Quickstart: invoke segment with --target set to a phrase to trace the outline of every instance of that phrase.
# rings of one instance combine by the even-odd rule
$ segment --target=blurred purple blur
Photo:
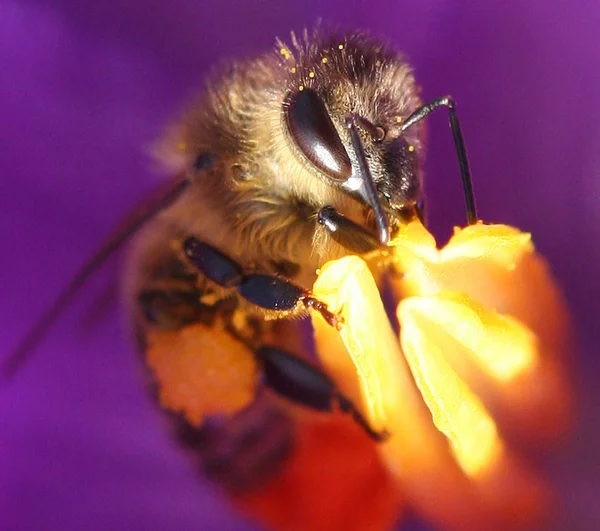
[[[473,171],[480,214],[487,221],[506,222],[532,232],[539,250],[548,257],[572,307],[581,342],[575,367],[582,414],[573,442],[548,467],[567,509],[559,529],[600,529],[599,403],[600,285],[597,273],[600,256],[600,3],[522,2],[510,10],[502,0],[465,3],[451,0],[348,2],[199,1],[194,0],[106,2],[5,0],[0,5],[0,169],[2,280],[0,350],[4,356],[84,260],[143,195],[165,177],[148,158],[149,146],[200,86],[208,70],[224,58],[252,56],[271,47],[275,38],[314,24],[317,19],[349,29],[361,28],[385,37],[404,52],[414,66],[426,99],[450,93],[457,100]],[[34,359],[11,385],[0,387],[0,528],[10,530],[58,529],[231,530],[253,529],[200,480],[187,457],[179,451],[144,385],[144,378],[115,298],[119,266],[117,258],[94,279],[41,346]],[[464,223],[464,211],[453,147],[444,112],[430,118],[427,172],[428,213],[435,232],[446,239],[453,225]]]

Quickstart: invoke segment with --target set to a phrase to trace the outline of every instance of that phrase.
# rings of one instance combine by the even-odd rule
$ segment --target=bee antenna
[[[38,345],[86,282],[105,262],[118,249],[140,228],[157,214],[172,203],[187,187],[190,181],[188,177],[184,177],[169,185],[169,188],[134,212],[126,221],[83,265],[59,294],[52,304],[44,311],[29,331],[20,341],[15,348],[2,363],[1,373],[4,380],[10,380],[31,356]]]
[[[456,105],[454,100],[449,96],[445,96],[429,102],[416,109],[402,124],[401,131],[403,132],[416,123],[424,119],[435,110],[441,107],[445,107],[448,109],[450,126],[455,145],[460,171],[467,216],[467,221],[469,225],[476,223],[478,219],[476,206],[470,169],[461,127],[456,110]]]

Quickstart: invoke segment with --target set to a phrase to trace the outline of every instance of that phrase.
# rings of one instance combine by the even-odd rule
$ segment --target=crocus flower
[[[25,2],[9,0],[0,3],[0,134],[2,141],[0,160],[2,268],[2,353],[8,352],[67,280],[127,212],[165,175],[152,171],[146,151],[221,59],[247,57],[271,48],[274,38],[313,24],[320,16],[327,23],[368,30],[384,37],[404,52],[415,67],[425,100],[449,93],[457,100],[473,171],[479,208],[485,219],[504,222],[532,233],[537,249],[546,257],[569,302],[578,338],[576,377],[576,431],[568,446],[546,460],[542,445],[527,453],[526,462],[541,462],[566,513],[557,529],[595,529],[599,527],[597,445],[600,412],[597,386],[600,300],[597,271],[600,260],[600,218],[598,181],[600,124],[598,21],[600,6],[590,3],[548,2],[514,6],[498,1],[466,4],[447,0],[365,2],[355,5],[340,0],[281,3],[225,1],[214,3],[180,0],[173,2],[79,2],[72,0]],[[93,281],[14,382],[0,388],[0,527],[7,529],[116,529],[239,530],[258,529],[200,477],[175,444],[158,408],[145,389],[139,360],[130,344],[114,293],[99,297],[98,292],[116,281],[121,270],[116,261]],[[427,204],[431,231],[445,241],[449,227],[462,221],[462,206],[453,168],[455,161],[444,115],[429,119],[426,168]],[[499,422],[506,401],[490,395],[485,403],[504,438],[508,433],[531,434],[513,414]],[[414,518],[403,527],[424,529]],[[518,441],[519,449],[532,447],[535,442]],[[510,436],[507,448],[518,444]],[[404,507],[416,504],[404,498]]]

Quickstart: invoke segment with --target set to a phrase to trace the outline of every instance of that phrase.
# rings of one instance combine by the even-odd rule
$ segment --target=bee
[[[341,410],[350,414],[369,436],[378,441],[386,435],[372,430],[356,405],[335,386],[334,382],[290,341],[271,345],[279,320],[302,316],[310,310],[319,312],[332,326],[340,326],[339,318],[309,292],[319,268],[327,261],[349,254],[363,254],[385,247],[399,226],[415,215],[422,215],[423,118],[442,106],[447,108],[458,157],[469,223],[477,219],[468,163],[454,101],[448,96],[423,104],[411,68],[398,52],[365,33],[314,32],[299,38],[292,34],[291,45],[277,40],[275,50],[245,62],[234,62],[211,78],[195,106],[170,131],[158,152],[174,168],[176,177],[156,200],[148,204],[84,266],[5,364],[5,372],[13,374],[91,273],[124,241],[135,235],[125,277],[132,327],[143,352],[149,335],[156,330],[180,331],[199,323],[213,334],[223,334],[252,351],[263,374],[263,385],[285,399],[318,411]],[[200,451],[206,471],[227,487],[242,488],[273,465],[273,455],[282,455],[292,436],[291,421],[277,403],[260,394],[251,406],[227,421],[214,421],[197,428],[182,420],[179,429],[186,442]],[[246,448],[252,431],[279,428],[277,441],[266,451]]]

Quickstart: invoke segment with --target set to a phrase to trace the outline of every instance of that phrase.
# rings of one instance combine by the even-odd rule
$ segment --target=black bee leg
[[[240,266],[233,260],[213,247],[198,240],[194,237],[188,237],[183,244],[184,251],[190,262],[207,278],[221,286],[234,288],[240,296],[257,306],[267,310],[281,312],[282,316],[293,314],[300,308],[311,308],[319,312],[331,326],[337,327],[341,324],[340,317],[328,310],[326,305],[312,296],[310,292],[280,277],[262,274],[244,274]],[[312,365],[277,348],[264,346],[258,349],[254,354],[262,367],[266,385],[282,396],[297,403],[319,411],[332,411],[335,405],[344,412],[351,414],[357,423],[373,438],[378,441],[384,439],[387,434],[375,431],[350,400],[341,393],[327,375]]]
[[[388,432],[379,432],[373,429],[351,401],[338,390],[332,380],[324,373],[309,363],[277,348],[265,346],[258,349],[255,354],[263,369],[264,383],[280,395],[294,402],[318,411],[329,412],[336,406],[344,412],[349,413],[371,438],[377,441],[382,441],[388,436]]]
[[[249,274],[244,274],[241,268],[236,262],[213,247],[200,241],[193,237],[188,237],[183,244],[184,251],[188,259],[206,277],[220,286],[235,288],[242,297],[257,306],[266,310],[281,312],[282,317],[296,313],[300,308],[317,310],[330,325],[338,328],[340,324],[339,316],[329,311],[326,305],[313,297],[309,291],[283,278],[271,275],[255,273]]]
[[[331,326],[339,329],[340,323],[340,317],[328,310],[326,305],[311,295],[309,291],[283,278],[261,274],[251,274],[243,277],[242,282],[236,287],[242,297],[256,305],[267,310],[274,310],[289,314],[293,313],[300,308],[313,309],[320,313]]]
[[[455,145],[460,168],[463,190],[466,206],[468,224],[474,224],[477,220],[477,214],[471,176],[465,145],[460,124],[456,110],[456,105],[453,99],[449,95],[427,103],[415,110],[402,124],[401,130],[403,131],[425,118],[433,111],[438,108],[444,106],[448,108],[450,125]]]
[[[382,247],[376,235],[347,218],[340,213],[332,206],[325,206],[318,213],[318,222],[326,228],[334,240],[345,248],[356,254],[363,254]]]

